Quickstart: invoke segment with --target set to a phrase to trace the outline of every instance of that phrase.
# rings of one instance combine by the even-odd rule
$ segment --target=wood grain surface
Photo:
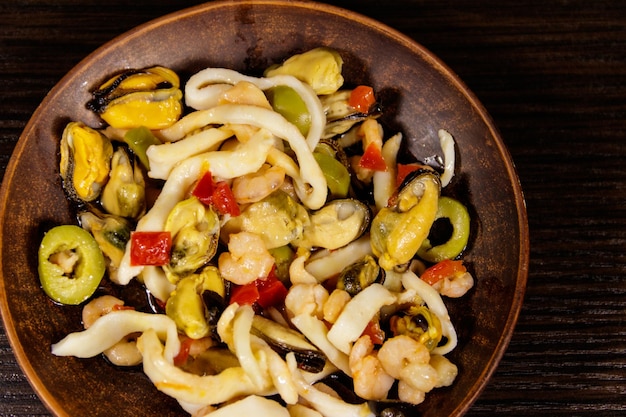
[[[360,0],[327,2],[373,17],[411,37],[439,56],[470,87],[494,119],[517,167],[528,208],[531,245],[530,270],[525,300],[512,341],[495,375],[467,416],[626,416],[626,102],[626,2],[619,0],[528,0],[508,1],[486,0],[421,0],[387,1]],[[135,26],[162,15],[201,2],[186,0],[85,1],[73,0],[2,0],[0,6],[0,173],[4,173],[12,151],[25,124],[42,99],[67,71],[99,46]],[[34,394],[14,358],[5,334],[0,328],[0,416],[50,416]]]

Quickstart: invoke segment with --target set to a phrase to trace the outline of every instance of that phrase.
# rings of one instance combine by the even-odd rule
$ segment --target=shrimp
[[[142,362],[142,355],[136,345],[135,335],[128,335],[117,343],[103,352],[109,361],[118,366],[135,366]],[[93,325],[97,319],[119,308],[124,306],[124,301],[110,295],[104,295],[89,302],[83,309],[82,314],[83,325],[86,330]]]
[[[451,386],[455,379],[458,374],[458,367],[445,357],[441,355],[433,354],[430,359],[430,364],[436,371],[438,375],[438,382],[437,387]]]
[[[311,274],[305,269],[305,261],[310,257],[310,252],[306,250],[299,249],[297,255],[290,264],[289,269],[289,274],[290,280],[292,284],[317,284],[318,280]]]
[[[345,306],[351,299],[350,295],[344,290],[339,289],[335,289],[330,295],[323,307],[323,319],[330,323],[335,323],[340,314]]]
[[[231,87],[225,90],[218,99],[218,104],[226,104],[230,103],[235,104],[247,104],[261,107],[272,110],[271,105],[264,93],[261,89],[252,83],[247,81],[240,81]]]
[[[349,359],[349,365],[353,379],[355,393],[361,397],[368,400],[378,400],[385,399],[389,390],[395,381],[395,379],[385,371],[379,359],[374,351],[374,345],[369,336],[365,335],[359,338],[354,344],[350,352]]]
[[[430,363],[430,354],[427,348],[416,340],[406,335],[400,335],[387,340],[382,346],[379,351],[378,356],[386,372],[400,381],[399,388],[402,385],[403,394],[398,394],[404,396],[403,401],[410,402],[416,404],[424,400],[424,393],[428,392],[439,384],[439,378],[437,370]]]
[[[284,182],[285,178],[285,171],[282,167],[272,166],[265,164],[259,171],[241,176],[234,179],[232,186],[232,191],[235,198],[238,203],[243,204],[251,203],[259,201],[266,197],[276,190],[280,188]]]
[[[84,306],[82,313],[82,319],[84,328],[87,329],[99,318],[109,313],[115,309],[124,305],[124,301],[110,295],[105,295],[94,299]]]
[[[402,370],[411,363],[429,364],[430,354],[427,348],[416,340],[406,335],[399,335],[385,341],[378,352],[378,356],[386,372],[395,378],[400,379],[402,374]]]
[[[323,316],[323,307],[329,297],[328,291],[321,284],[314,284],[303,283],[299,284],[296,284],[291,287],[285,299],[285,306],[289,314],[293,317],[305,314],[316,317],[320,320]]]
[[[422,403],[425,398],[425,392],[414,388],[409,384],[404,381],[399,381],[398,386],[398,396],[399,400],[407,403],[416,405]]]
[[[432,285],[440,294],[452,298],[457,298],[461,297],[474,286],[474,280],[472,276],[469,272],[463,272],[465,273],[455,274],[453,276],[444,278]]]
[[[122,366],[134,366],[140,364],[143,359],[142,355],[136,345],[136,339],[126,338],[103,352],[107,359],[115,365]]]
[[[428,392],[438,385],[439,381],[438,374],[434,367],[427,363],[420,363],[412,362],[402,369],[399,380],[404,382],[419,391]]]
[[[266,248],[262,239],[259,235],[248,232],[242,232],[230,235],[228,246],[229,252],[225,252],[220,255],[218,259],[219,270],[223,278],[239,285],[244,285],[252,282],[259,278],[266,277],[269,273],[274,263],[274,258]]]

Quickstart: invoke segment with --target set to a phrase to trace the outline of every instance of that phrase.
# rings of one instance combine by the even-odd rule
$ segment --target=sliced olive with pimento
[[[90,233],[76,225],[62,225],[50,229],[44,236],[41,242],[38,253],[38,270],[40,282],[45,293],[56,302],[69,305],[77,305],[91,297],[98,287],[105,272],[105,260],[99,245]]]

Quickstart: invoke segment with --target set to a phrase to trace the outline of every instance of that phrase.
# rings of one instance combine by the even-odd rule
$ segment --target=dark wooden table
[[[407,34],[435,53],[460,76],[492,115],[517,166],[528,207],[531,244],[530,272],[526,297],[511,344],[489,385],[469,412],[468,416],[626,416],[626,2],[619,0],[472,0],[411,0],[399,1],[357,0],[331,3],[371,16]],[[65,73],[100,45],[135,26],[170,12],[201,2],[189,0],[82,1],[78,0],[2,0],[0,7],[0,174],[4,171],[23,127],[40,101]],[[15,360],[4,332],[0,329],[0,416],[45,416],[50,415],[33,392]]]

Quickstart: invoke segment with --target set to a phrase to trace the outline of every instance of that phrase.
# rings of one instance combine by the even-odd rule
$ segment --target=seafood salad
[[[431,390],[453,384],[459,369],[445,356],[457,346],[457,336],[443,299],[464,296],[475,283],[462,258],[470,233],[470,218],[465,205],[445,192],[455,170],[455,143],[452,134],[440,129],[441,167],[401,159],[402,133],[386,132],[379,116],[385,111],[371,85],[350,85],[343,79],[341,54],[330,48],[320,47],[292,56],[256,77],[225,68],[207,68],[192,75],[182,87],[178,73],[162,66],[121,71],[97,88],[87,106],[101,117],[103,126],[91,127],[79,120],[69,122],[60,136],[60,173],[65,192],[77,208],[77,224],[55,226],[44,234],[39,249],[39,276],[43,290],[55,303],[82,306],[82,327],[52,345],[52,355],[85,358],[104,355],[113,366],[139,367],[162,393],[172,397],[192,416],[240,415],[249,410],[263,416],[402,416],[404,404],[420,405]],[[136,286],[148,302],[139,305],[121,295],[127,287]]]

